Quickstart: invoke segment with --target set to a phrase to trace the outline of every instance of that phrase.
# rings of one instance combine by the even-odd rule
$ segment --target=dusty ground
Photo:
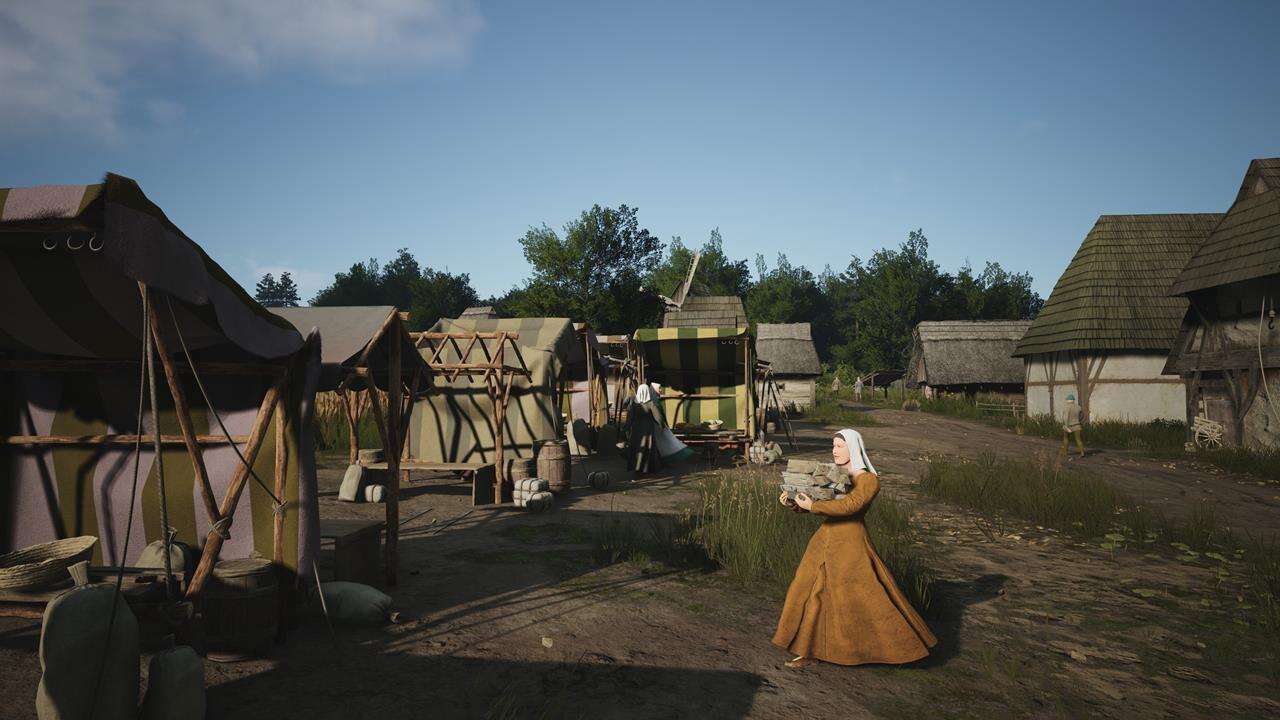
[[[269,661],[207,666],[211,718],[450,717],[761,717],[1261,717],[1280,715],[1274,650],[1232,621],[1238,606],[1234,565],[1101,549],[1035,527],[1013,526],[989,539],[963,511],[922,497],[915,488],[922,457],[931,452],[974,456],[983,451],[1030,455],[1056,449],[1051,442],[936,416],[880,410],[872,414],[887,425],[863,429],[887,491],[912,507],[939,577],[939,617],[930,621],[942,641],[933,658],[911,667],[785,669],[785,655],[768,644],[780,602],[713,574],[630,563],[596,568],[591,559],[591,534],[609,518],[643,519],[647,513],[673,512],[694,497],[691,477],[661,477],[597,492],[578,488],[556,511],[533,516],[510,508],[475,511],[440,532],[439,527],[469,511],[469,488],[443,480],[417,484],[404,492],[402,518],[431,509],[404,527],[401,584],[391,591],[406,620],[387,629],[340,629],[335,644],[320,623],[305,624]],[[1150,461],[1125,453],[1099,452],[1078,462],[1174,514],[1204,496],[1240,526],[1280,529],[1280,488],[1185,465]],[[6,622],[0,625],[0,717],[30,717],[38,674],[33,623]],[[336,503],[337,467],[323,471],[324,516],[377,516],[381,507]],[[828,446],[828,430],[810,426],[802,431],[803,455],[821,455]]]

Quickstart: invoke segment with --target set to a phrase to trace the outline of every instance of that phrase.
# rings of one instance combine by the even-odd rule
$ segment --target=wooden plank
[[[385,505],[386,514],[385,569],[387,585],[393,586],[397,585],[398,573],[399,488],[401,478],[399,464],[402,447],[400,443],[401,429],[403,381],[402,374],[402,344],[400,338],[403,331],[398,314],[395,315],[390,332],[393,339],[388,349],[388,375],[387,442],[385,453],[388,465]]]
[[[478,462],[466,463],[410,461],[399,463],[400,470],[423,471],[450,471],[454,472],[475,471],[493,465],[493,463]],[[374,470],[389,470],[389,462],[384,462],[364,463],[362,467]]]

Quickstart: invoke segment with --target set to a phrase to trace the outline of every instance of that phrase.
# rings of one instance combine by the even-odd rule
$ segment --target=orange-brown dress
[[[918,613],[914,610],[871,545],[862,517],[880,488],[876,474],[865,472],[856,475],[854,489],[843,499],[813,502],[811,512],[827,517],[812,538],[788,592],[773,643],[797,655],[844,665],[872,663],[902,664],[925,658],[937,641]]]

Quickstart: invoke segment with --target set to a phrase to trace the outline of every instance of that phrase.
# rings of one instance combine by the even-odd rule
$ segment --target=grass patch
[[[317,393],[313,425],[313,434],[317,451],[349,451],[350,428],[345,415],[343,403],[335,392]],[[366,407],[359,420],[356,429],[360,448],[381,448],[382,444],[371,409]]]
[[[853,428],[881,426],[885,425],[868,413],[847,407],[830,397],[819,397],[815,405],[806,412],[803,419],[807,421],[830,425]]]
[[[989,535],[1004,534],[1009,517],[1061,530],[1114,551],[1122,548],[1143,549],[1157,547],[1173,553],[1182,561],[1219,565],[1219,584],[1229,575],[1228,564],[1237,561],[1244,565],[1243,593],[1237,606],[1246,622],[1260,626],[1280,638],[1280,550],[1274,537],[1238,537],[1210,503],[1199,503],[1184,518],[1169,518],[1118,491],[1100,477],[1086,471],[1060,469],[1043,458],[1032,460],[1000,458],[987,454],[974,461],[949,458],[930,458],[921,479],[921,489],[927,494],[976,511],[979,528]]]
[[[719,472],[698,482],[699,503],[678,518],[651,518],[636,524],[614,517],[600,526],[593,552],[596,563],[659,561],[667,565],[717,567],[743,586],[761,589],[773,597],[784,595],[811,537],[823,519],[806,513],[796,513],[778,504],[777,475],[757,468]],[[865,519],[874,547],[914,606],[926,614],[932,608],[934,577],[905,507],[883,494],[873,504]]]
[[[1252,475],[1273,481],[1280,481],[1280,449],[1252,449],[1227,447],[1213,450],[1198,451],[1197,456],[1228,472]]]

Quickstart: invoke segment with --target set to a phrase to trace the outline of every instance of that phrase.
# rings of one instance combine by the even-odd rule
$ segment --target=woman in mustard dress
[[[794,509],[824,516],[825,520],[813,536],[788,591],[773,643],[796,656],[786,666],[803,668],[817,660],[844,665],[874,663],[903,664],[924,658],[938,641],[908,601],[871,545],[863,518],[879,489],[878,477],[867,456],[861,435],[852,429],[841,430],[833,439],[832,460],[851,475],[854,487],[846,497],[818,502],[803,494],[788,502],[785,492],[779,500]]]

